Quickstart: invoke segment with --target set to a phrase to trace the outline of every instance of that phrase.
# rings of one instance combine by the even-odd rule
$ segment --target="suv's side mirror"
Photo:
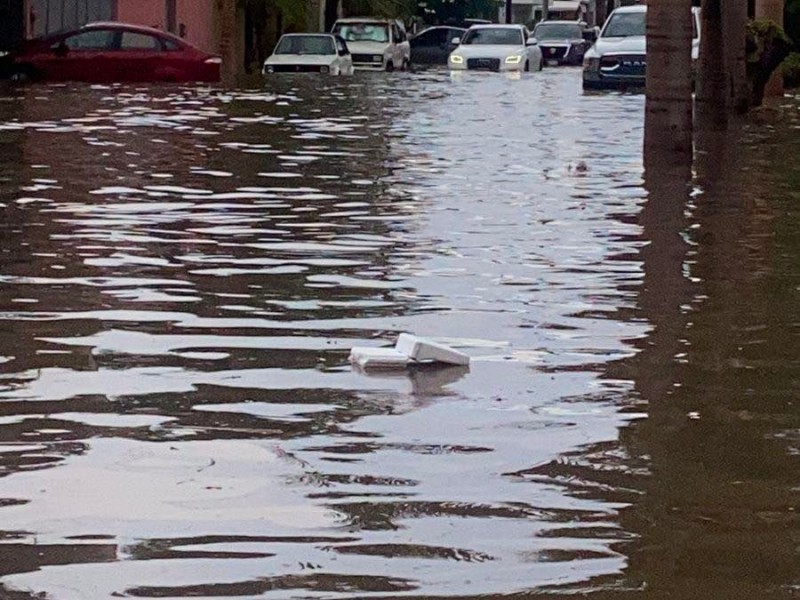
[[[454,37],[453,39],[452,37],[451,44],[452,46],[456,46],[460,45],[461,41],[461,38],[459,37]]]

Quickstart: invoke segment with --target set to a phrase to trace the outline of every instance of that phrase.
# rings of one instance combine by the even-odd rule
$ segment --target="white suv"
[[[333,27],[332,32],[345,40],[352,54],[353,64],[356,69],[393,71],[407,69],[410,63],[410,47],[405,30],[401,22],[392,19],[372,18],[346,18],[337,20]]]

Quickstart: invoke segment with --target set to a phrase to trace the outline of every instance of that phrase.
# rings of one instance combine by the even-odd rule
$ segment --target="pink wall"
[[[118,0],[117,7],[117,20],[119,21],[154,27],[160,29],[166,29],[166,4],[165,0]]]
[[[217,53],[218,49],[216,41],[214,11],[213,0],[177,0],[177,21],[179,28],[182,23],[186,28],[186,34],[185,39],[190,43],[210,53]]]
[[[215,32],[213,0],[176,0],[177,24],[178,28],[174,33],[179,34],[183,24],[184,39],[203,50],[213,53],[218,51]],[[163,30],[167,30],[167,0],[117,0],[117,21],[126,22],[155,27]]]

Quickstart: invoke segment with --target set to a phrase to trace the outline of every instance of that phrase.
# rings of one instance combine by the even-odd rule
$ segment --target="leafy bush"
[[[781,66],[783,72],[784,84],[787,88],[800,87],[800,53],[794,52],[785,59]]]

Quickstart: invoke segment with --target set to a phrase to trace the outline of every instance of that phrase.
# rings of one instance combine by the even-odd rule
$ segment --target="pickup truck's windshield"
[[[335,26],[333,33],[339,35],[348,42],[360,42],[364,41],[386,43],[390,41],[388,25],[377,23],[342,23]]]
[[[646,13],[643,11],[639,12],[631,12],[615,13],[611,16],[602,33],[602,37],[620,37],[645,36],[646,32]]]

